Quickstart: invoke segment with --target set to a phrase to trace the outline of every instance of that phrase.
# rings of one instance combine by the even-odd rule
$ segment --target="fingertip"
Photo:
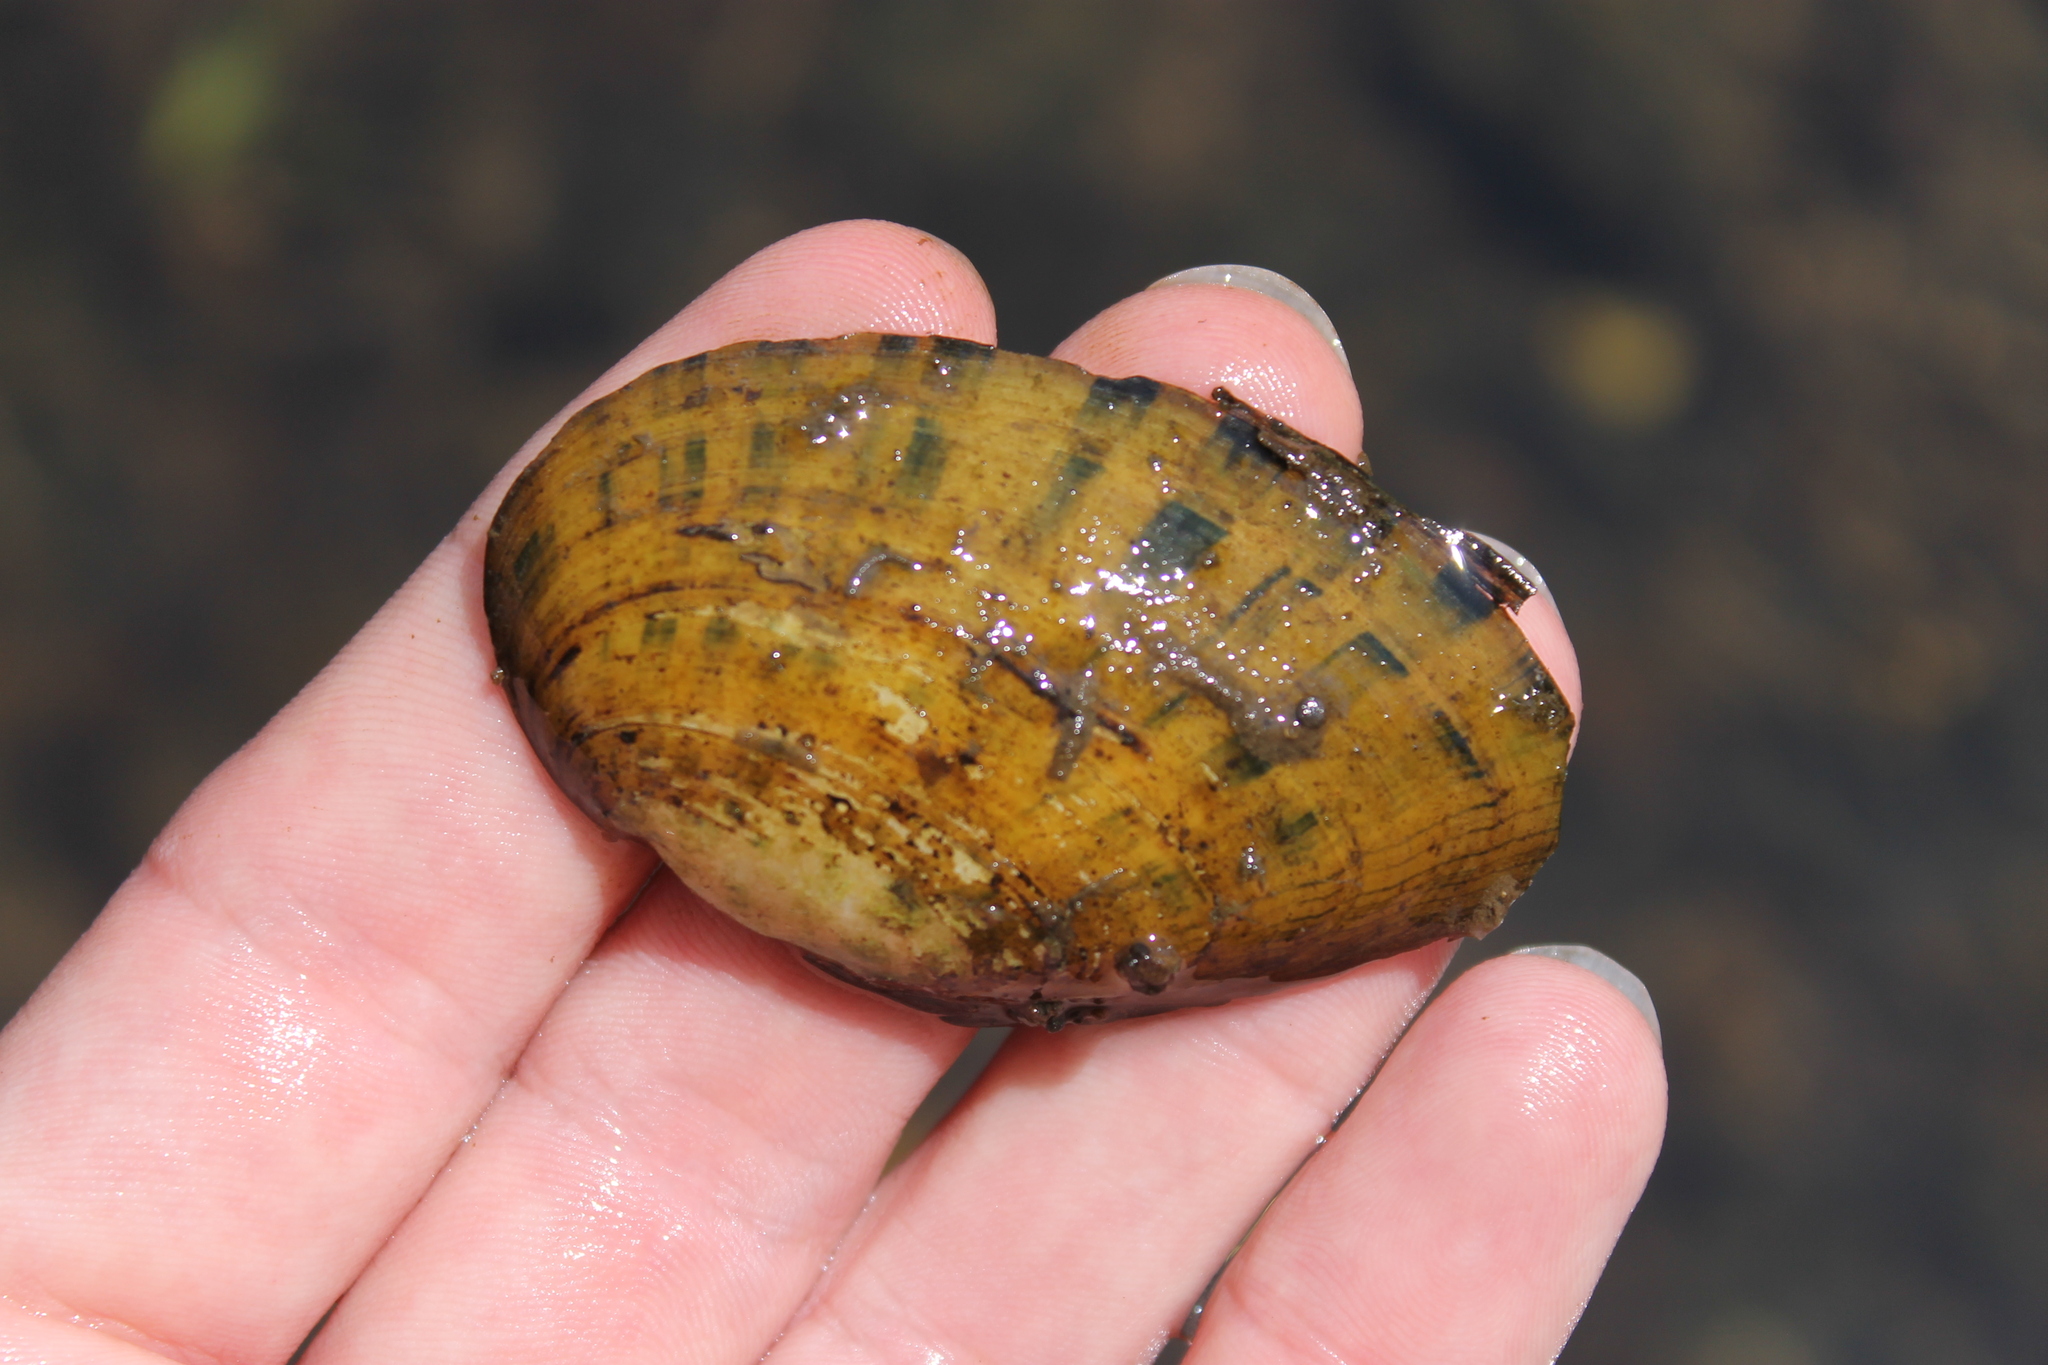
[[[1148,289],[1181,284],[1221,284],[1251,290],[1279,300],[1300,313],[1342,357],[1344,350],[1340,336],[1328,314],[1312,296],[1292,279],[1264,267],[1218,264],[1181,270],[1155,281]]]
[[[949,335],[993,345],[996,336],[994,306],[985,286],[966,255],[934,235],[885,220],[845,220],[803,230],[768,245],[739,263],[609,370],[592,388],[601,393],[653,366],[744,340],[789,340],[866,331]]]
[[[1637,1134],[1662,1131],[1665,1084],[1661,1035],[1646,986],[1610,957],[1579,945],[1538,945],[1479,964],[1459,978],[1431,1008],[1443,1008],[1451,1028],[1477,1046],[1502,1048],[1524,1060],[1516,1063],[1533,1096],[1543,1091],[1562,1106],[1583,1110],[1595,1100],[1617,1129]]]
[[[1526,955],[1547,957],[1585,969],[1614,987],[1635,1006],[1648,1024],[1660,1047],[1662,1042],[1660,1021],[1646,984],[1637,976],[1608,955],[1586,945],[1574,944],[1540,944],[1525,946],[1512,951],[1509,956]]]
[[[1362,413],[1357,391],[1341,353],[1300,310],[1271,295],[1233,284],[1163,282],[1108,307],[1085,323],[1052,353],[1055,357],[1110,376],[1141,374],[1203,394],[1223,386],[1239,399],[1341,452],[1357,452],[1362,440]]]
[[[686,347],[676,358],[739,340],[807,338],[870,331],[953,336],[993,345],[997,337],[993,303],[977,271],[962,252],[932,234],[886,220],[844,220],[800,231],[759,250],[740,263],[642,345],[655,346],[678,342]]]

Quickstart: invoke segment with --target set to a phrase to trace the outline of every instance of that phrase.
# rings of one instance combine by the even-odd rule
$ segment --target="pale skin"
[[[1449,957],[1444,944],[1271,996],[1128,1023],[1014,1037],[962,1106],[906,1164],[880,1178],[900,1126],[971,1034],[826,979],[701,904],[634,843],[609,842],[549,784],[496,689],[477,585],[489,513],[553,425],[532,439],[403,588],[294,702],[191,797],[83,940],[0,1038],[0,1362],[283,1361],[339,1298],[310,1361],[755,1362],[1139,1362],[1149,1358],[1275,1191],[1286,1186],[1215,1292],[1191,1361],[1541,1362],[1560,1349],[1646,1179],[1663,1131],[1665,1077],[1652,1029],[1620,993],[1590,972],[1546,957],[1502,958],[1467,973],[1402,1034]],[[996,340],[993,308],[971,265],[945,244],[894,224],[839,223],[785,239],[742,264],[568,404],[565,413],[653,365],[739,340],[885,331]],[[1085,325],[1055,353],[1100,373],[1149,375],[1204,393],[1218,384],[1340,450],[1360,448],[1360,403],[1345,368],[1301,317],[1261,294],[1196,284],[1126,298]],[[1545,603],[1523,625],[1578,702],[1563,629]],[[1383,1056],[1387,1060],[1351,1120],[1288,1182]]]

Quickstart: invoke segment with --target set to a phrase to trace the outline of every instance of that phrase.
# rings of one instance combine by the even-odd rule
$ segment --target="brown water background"
[[[2030,1361],[2048,1357],[2048,113],[2048,6],[2033,0],[1387,0],[1381,3],[495,3],[327,0],[249,5],[0,0],[0,1017],[22,1001],[191,787],[283,703],[376,607],[529,431],[623,350],[753,248],[817,221],[872,214],[928,228],[971,254],[995,293],[1007,347],[1042,351],[1101,306],[1169,271],[1218,260],[1271,266],[1311,289],[1343,332],[1364,396],[1369,449],[1386,484],[1431,515],[1504,537],[1542,566],[1576,632],[1590,699],[1560,854],[1487,949],[1540,940],[1599,944],[1645,978],[1662,1013],[1673,1085],[1671,1136],[1650,1189],[1565,1360],[1724,1365]]]

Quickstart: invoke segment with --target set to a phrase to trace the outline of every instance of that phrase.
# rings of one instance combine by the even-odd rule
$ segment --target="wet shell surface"
[[[1572,715],[1510,616],[1531,587],[1481,541],[1403,510],[1357,464],[1234,401],[940,337],[866,336],[737,345],[657,368],[576,413],[507,494],[489,535],[484,596],[502,677],[523,727],[561,787],[601,825],[649,844],[703,898],[840,977],[965,1024],[1059,1025],[1219,1001],[1494,926],[1555,845]]]

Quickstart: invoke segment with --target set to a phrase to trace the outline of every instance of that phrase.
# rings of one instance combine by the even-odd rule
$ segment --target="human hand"
[[[1577,966],[1524,955],[1475,967],[1401,1035],[1450,956],[1442,944],[1271,996],[1124,1023],[1014,1036],[958,1112],[876,1188],[897,1131],[970,1034],[822,977],[697,901],[635,844],[608,841],[552,786],[498,692],[477,589],[485,528],[510,478],[543,444],[553,424],[528,445],[403,588],[300,696],[192,796],[92,928],[0,1038],[0,1361],[283,1361],[339,1298],[309,1361],[756,1361],[1143,1361],[1163,1341],[1276,1189],[1287,1185],[1216,1290],[1190,1360],[1540,1361],[1556,1354],[1647,1176],[1663,1128],[1663,1071],[1653,1030],[1618,991]],[[886,331],[995,340],[992,306],[969,264],[941,243],[894,225],[846,222],[796,235],[749,259],[604,375],[567,412],[651,366],[741,339]],[[1100,373],[1144,373],[1203,393],[1217,385],[1341,450],[1360,446],[1359,400],[1331,347],[1288,306],[1247,290],[1189,285],[1137,294],[1088,323],[1056,353]],[[1563,680],[1566,644],[1546,601],[1524,608],[1525,627]],[[1288,1182],[1383,1056],[1386,1063],[1347,1124]]]

